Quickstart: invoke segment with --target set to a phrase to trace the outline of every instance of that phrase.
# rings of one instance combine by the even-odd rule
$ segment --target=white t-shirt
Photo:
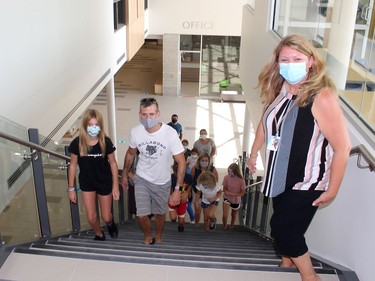
[[[161,128],[157,131],[153,133],[148,133],[142,124],[139,125],[133,128],[130,133],[129,144],[130,148],[137,148],[140,152],[136,170],[136,174],[150,182],[161,185],[167,183],[171,178],[171,174],[172,156],[184,152],[183,146],[175,130],[171,127],[163,123],[162,124]]]
[[[202,191],[202,202],[206,204],[210,204],[209,200],[207,200],[216,196],[218,191],[222,190],[222,186],[219,184],[216,185],[214,189],[206,188],[204,188],[202,184],[200,184],[196,186],[198,190]],[[218,201],[219,201],[219,199],[215,200]]]

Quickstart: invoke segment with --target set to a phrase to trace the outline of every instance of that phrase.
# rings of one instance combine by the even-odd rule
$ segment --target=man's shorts
[[[147,216],[153,214],[165,214],[168,209],[168,202],[171,185],[170,181],[162,185],[158,185],[151,183],[137,175],[136,174],[134,178],[135,192],[135,196],[137,211],[137,216]]]

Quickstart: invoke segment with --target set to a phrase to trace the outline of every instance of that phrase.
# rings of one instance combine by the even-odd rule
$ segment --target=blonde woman
[[[118,166],[114,154],[115,148],[111,140],[105,135],[103,119],[101,113],[94,109],[88,109],[83,115],[80,130],[80,135],[72,141],[69,147],[71,158],[68,175],[68,194],[69,198],[72,203],[77,203],[77,198],[76,189],[74,183],[77,167],[79,164],[79,183],[81,191],[83,204],[86,212],[87,219],[95,235],[94,240],[104,241],[106,239],[104,233],[101,229],[96,209],[96,198],[98,198],[102,218],[106,224],[109,235],[113,238],[116,238],[118,234],[118,228],[114,222],[111,209],[112,205],[112,200],[119,200]]]
[[[256,170],[256,160],[260,149],[265,143],[266,153],[265,173],[262,190],[265,195],[273,198],[273,204],[274,212],[271,219],[271,234],[274,238],[276,251],[282,258],[281,267],[297,267],[301,275],[303,281],[317,281],[321,280],[314,270],[305,240],[304,235],[318,207],[331,202],[336,196],[344,175],[351,146],[343,114],[339,104],[334,83],[328,75],[324,62],[320,57],[310,41],[301,36],[294,35],[284,37],[274,51],[271,61],[264,67],[259,76],[259,86],[263,102],[265,106],[263,116],[257,128],[256,135],[248,163],[249,169],[253,174]]]

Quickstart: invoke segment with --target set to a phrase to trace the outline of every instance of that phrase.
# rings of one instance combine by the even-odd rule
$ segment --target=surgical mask
[[[147,129],[150,129],[156,126],[159,122],[159,118],[147,118],[143,119],[140,119],[140,123]]]
[[[94,126],[88,126],[87,129],[87,133],[92,137],[96,137],[99,133],[101,131],[100,126],[96,125],[92,125]]]
[[[191,156],[193,159],[197,159],[198,155],[194,154],[191,155]]]
[[[187,150],[188,148],[189,147],[184,145],[183,148],[184,146],[184,150]]]
[[[235,176],[233,172],[230,172],[229,175],[230,177],[234,177]]]
[[[209,185],[202,184],[202,187],[205,189],[209,189]]]
[[[300,62],[296,63],[279,63],[280,68],[279,72],[288,83],[292,85],[298,84],[300,82],[305,78],[307,74],[306,67],[306,62]]]
[[[205,139],[207,138],[207,135],[203,134],[204,135],[200,135],[200,138],[204,140]]]
[[[201,168],[205,168],[209,166],[207,165],[210,164],[206,161],[200,161],[200,164]]]
[[[172,119],[172,123],[177,123],[178,120],[176,119]]]

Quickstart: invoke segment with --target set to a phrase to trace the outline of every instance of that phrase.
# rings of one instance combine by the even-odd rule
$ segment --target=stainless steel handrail
[[[351,149],[350,154],[350,156],[354,155],[358,155],[357,165],[360,169],[364,169],[368,168],[370,171],[374,171],[375,167],[375,158],[368,150],[364,145],[361,144]],[[362,156],[367,163],[367,166],[362,165],[360,162]]]
[[[249,189],[253,187],[263,183],[263,181],[260,181],[253,183],[245,187],[245,190]]]
[[[20,144],[36,150],[42,152],[46,153],[65,160],[70,161],[70,157],[58,153],[45,148],[41,146],[36,144],[22,139],[6,133],[1,131],[0,132],[0,137]]]

